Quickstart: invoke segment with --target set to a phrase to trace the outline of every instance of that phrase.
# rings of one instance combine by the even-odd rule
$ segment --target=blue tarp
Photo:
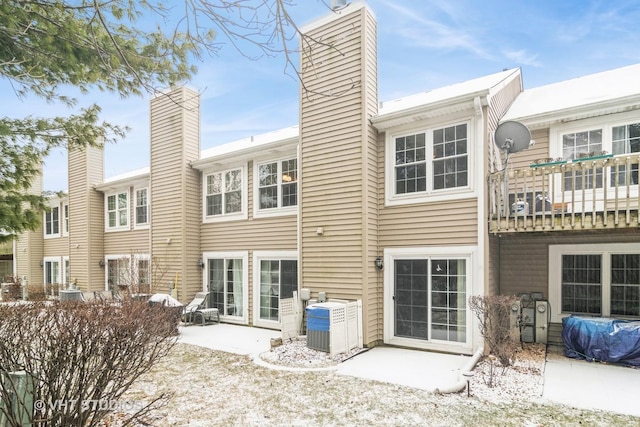
[[[640,321],[631,321],[612,319],[571,316],[563,319],[562,337],[565,345],[564,353],[567,357],[612,363],[616,363],[634,366],[640,366]]]
[[[330,312],[329,308],[313,306],[306,307],[307,319],[307,329],[312,331],[316,331],[327,332],[330,330]]]

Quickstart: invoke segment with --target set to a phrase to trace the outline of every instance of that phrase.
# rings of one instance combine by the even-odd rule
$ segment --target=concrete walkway
[[[579,408],[610,411],[640,417],[640,406],[636,403],[640,392],[640,370],[565,358],[557,348],[548,352],[544,375],[543,399]],[[339,365],[336,370],[340,374],[392,383],[430,391],[454,388],[459,382],[461,372],[469,369],[470,357],[388,347],[375,347]],[[226,324],[215,325],[180,327],[179,342],[196,345],[227,352],[245,355],[255,355],[270,349],[270,340],[281,336],[279,331]]]

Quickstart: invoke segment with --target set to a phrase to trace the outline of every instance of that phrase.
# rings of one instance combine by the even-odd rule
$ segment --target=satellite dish
[[[528,128],[520,122],[512,121],[506,121],[498,126],[494,135],[494,141],[497,146],[508,154],[516,153],[528,148],[532,145],[531,134]]]

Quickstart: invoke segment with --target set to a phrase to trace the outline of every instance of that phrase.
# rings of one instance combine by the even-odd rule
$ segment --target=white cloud
[[[383,4],[394,11],[408,22],[417,25],[404,25],[400,23],[395,23],[396,33],[413,44],[422,47],[441,50],[454,50],[458,49],[468,51],[481,58],[489,59],[493,56],[478,43],[477,36],[472,33],[463,25],[457,24],[456,14],[454,9],[450,7],[439,7],[439,10],[444,11],[446,16],[439,20],[426,18],[417,10],[408,8],[398,3],[389,1]]]
[[[543,67],[542,63],[538,59],[538,55],[529,53],[526,49],[522,49],[514,51],[505,51],[504,54],[508,59],[518,64],[536,67]]]

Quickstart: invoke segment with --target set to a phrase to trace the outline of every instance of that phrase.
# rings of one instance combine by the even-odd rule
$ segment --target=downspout
[[[479,186],[476,190],[478,197],[478,208],[477,217],[479,226],[477,235],[480,264],[479,268],[474,271],[481,282],[483,295],[485,288],[485,265],[486,261],[485,250],[486,241],[485,236],[488,231],[486,224],[486,220],[484,211],[485,205],[484,188]],[[476,159],[476,178],[476,182],[480,183],[484,182],[484,163],[485,159],[484,144],[484,136],[485,130],[483,108],[481,97],[477,96],[473,100],[475,115],[477,132],[476,137],[481,143],[475,153]],[[456,393],[462,391],[467,385],[467,381],[463,373],[472,371],[484,353],[484,346],[480,345],[474,354],[468,362],[463,368],[456,383],[450,386],[442,388],[436,388],[433,392],[443,394]]]
[[[474,371],[473,370],[484,353],[484,347],[480,346],[476,351],[472,357],[464,367],[459,375],[458,381],[454,384],[450,386],[441,388],[437,388],[433,390],[433,393],[440,394],[448,394],[461,392],[463,390],[467,387],[467,381],[463,374],[466,372]]]

